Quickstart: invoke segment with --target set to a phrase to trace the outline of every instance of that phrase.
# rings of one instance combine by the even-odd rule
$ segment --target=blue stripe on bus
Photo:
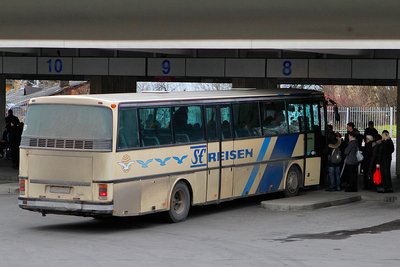
[[[270,163],[267,163],[267,165],[259,185],[257,189],[256,194],[264,193],[272,191],[277,191],[283,178],[284,170],[284,162],[274,162]]]
[[[279,162],[268,163],[264,172],[262,178],[258,187],[256,193],[264,193],[278,190],[280,184],[283,178],[284,172],[284,160]],[[283,136],[278,137],[271,155],[271,159],[286,159],[291,158],[299,136],[297,133],[293,135],[289,135]]]
[[[242,196],[244,196],[248,195],[250,190],[259,171],[260,166],[259,162],[261,162],[262,161],[264,157],[270,142],[271,138],[269,137],[268,137],[264,139],[264,140],[258,155],[257,158],[257,162],[253,167],[252,171],[245,187],[242,193]]]
[[[296,144],[299,136],[298,134],[292,134],[294,135],[290,135],[282,136],[278,137],[273,151],[270,159],[272,160],[277,159],[284,159],[291,158]]]

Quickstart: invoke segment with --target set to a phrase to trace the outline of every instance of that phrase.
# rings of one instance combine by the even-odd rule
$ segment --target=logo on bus
[[[192,150],[191,168],[202,167],[207,166],[207,162],[215,162],[227,160],[232,160],[249,158],[253,157],[253,149],[243,149],[233,150],[218,152],[211,152],[207,153],[207,145],[200,145],[198,146],[193,146],[189,148]]]
[[[135,163],[142,168],[149,168],[151,163],[157,163],[162,167],[167,166],[169,163],[174,162],[179,165],[183,164],[185,159],[189,156],[187,155],[179,156],[175,156],[163,158],[154,158],[143,160],[139,159],[135,160],[131,160],[130,156],[126,154],[122,157],[121,162],[117,162],[117,164],[121,166],[123,172],[128,173],[131,168],[131,166]]]
[[[135,161],[131,160],[130,156],[126,154],[122,157],[122,161],[117,163],[122,167],[123,172],[128,173],[131,167],[131,166],[134,162]]]
[[[205,145],[202,145],[198,146],[193,146],[189,148],[193,151],[193,157],[191,160],[191,168],[207,166],[206,162],[205,161],[204,156],[207,155],[207,146]]]

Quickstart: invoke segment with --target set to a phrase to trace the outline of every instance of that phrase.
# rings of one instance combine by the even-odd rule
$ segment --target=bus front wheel
[[[169,219],[173,222],[179,222],[184,221],[187,217],[189,212],[190,206],[190,194],[189,190],[187,186],[184,182],[178,182],[175,186],[172,192],[170,200]]]
[[[285,186],[285,195],[286,197],[290,197],[298,195],[301,183],[301,173],[299,169],[295,166],[291,166],[287,174]]]

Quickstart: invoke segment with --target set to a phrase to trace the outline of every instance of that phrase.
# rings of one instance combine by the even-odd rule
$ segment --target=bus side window
[[[137,116],[136,109],[129,108],[131,109],[122,109],[119,111],[118,134],[118,146],[117,144],[118,149],[124,149],[138,147],[139,142],[138,141]]]
[[[318,131],[320,131],[319,126],[320,128],[321,123],[320,125],[319,112],[319,105],[317,103],[313,103],[315,104],[312,104],[313,116],[313,127],[314,129],[318,129]]]
[[[231,139],[232,137],[231,117],[231,115],[230,106],[224,106],[224,107],[220,107],[220,119],[222,134],[222,138],[223,140],[227,139]]]
[[[203,119],[202,110],[201,106],[183,106],[173,108],[173,120],[172,120],[175,137],[175,143],[190,143],[204,141],[204,134]]]
[[[261,131],[259,113],[259,106],[257,101],[252,103],[247,103],[235,104],[233,105],[234,125],[235,138],[238,138],[254,136],[261,136]]]
[[[262,121],[263,135],[268,136],[279,135],[288,133],[288,127],[287,123],[286,116],[285,106],[283,101],[273,102],[262,102]]]
[[[145,147],[148,146],[155,146],[168,144],[172,144],[172,136],[170,124],[171,120],[171,115],[169,107],[157,107],[153,108],[147,108],[139,109],[139,115],[141,123],[140,133],[141,141],[141,145]]]
[[[288,117],[289,125],[289,133],[297,133],[304,132],[305,130],[305,123],[306,121],[304,111],[304,105],[302,104],[297,104],[289,103],[287,106]]]
[[[319,119],[318,114],[319,116],[318,104],[306,104],[306,131],[309,132],[314,132],[319,131]]]
[[[203,141],[205,140],[204,135],[203,119],[203,115],[201,106],[189,106],[188,109],[188,121],[189,131],[186,133],[190,140],[190,142],[198,142]]]
[[[207,139],[210,141],[214,141],[218,140],[217,121],[217,110],[215,106],[211,107],[205,107],[206,119]]]

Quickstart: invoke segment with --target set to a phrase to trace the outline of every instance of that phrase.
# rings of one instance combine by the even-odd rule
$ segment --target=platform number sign
[[[48,64],[48,72],[51,73],[61,73],[63,68],[63,64],[61,59],[49,59],[45,62]]]
[[[185,59],[183,58],[151,58],[147,59],[147,75],[152,76],[157,76],[155,77],[162,76],[172,77],[179,76],[185,76]]]
[[[286,60],[284,61],[283,62],[283,67],[282,72],[284,76],[290,76],[292,72],[292,62],[290,60]]]
[[[171,64],[170,60],[166,60],[168,59],[164,60],[163,60],[161,65],[162,69],[162,73],[166,75],[168,75],[171,71]]]

